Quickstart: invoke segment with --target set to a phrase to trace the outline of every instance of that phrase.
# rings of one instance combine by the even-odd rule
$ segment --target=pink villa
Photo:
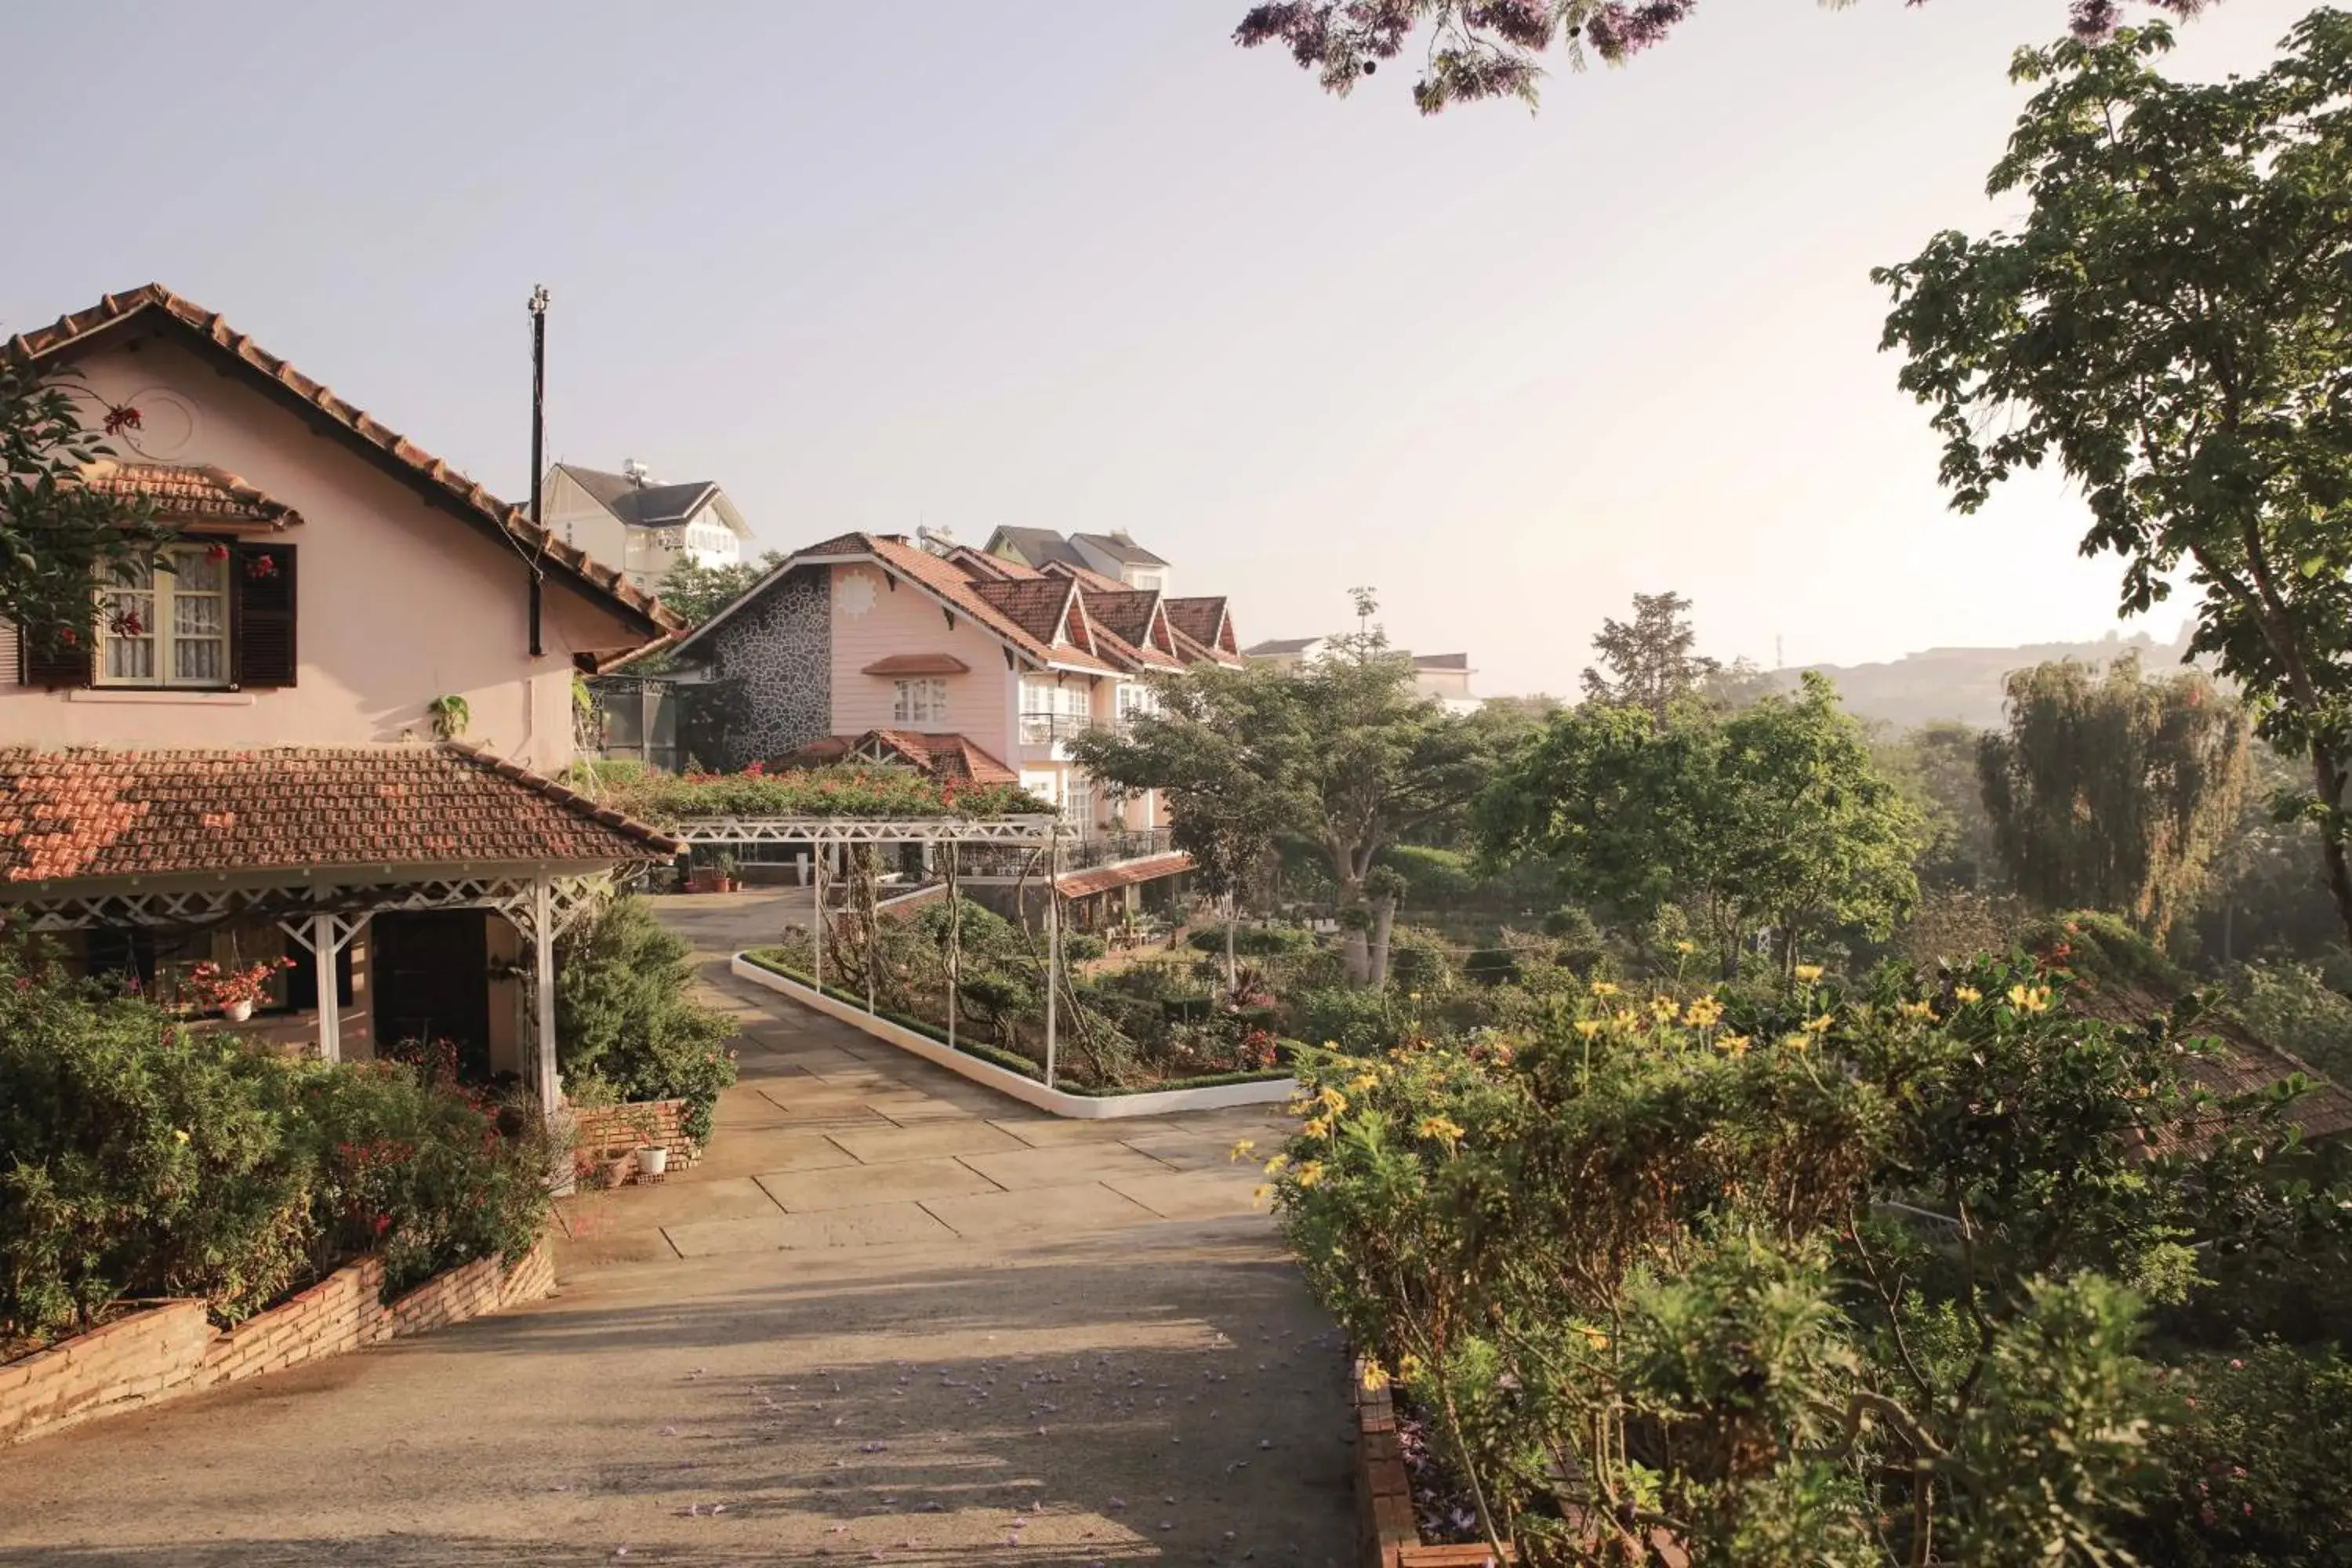
[[[107,624],[94,647],[42,646],[0,624],[0,917],[15,929],[55,932],[78,961],[170,990],[201,960],[236,967],[288,959],[258,1006],[262,1028],[334,1059],[407,1038],[449,1037],[477,1076],[512,1073],[556,1097],[550,989],[552,937],[623,868],[676,853],[669,838],[588,802],[557,782],[574,760],[574,677],[683,628],[620,572],[534,529],[519,511],[191,301],[150,285],[0,345],[64,376],[91,410],[137,413],[83,482],[146,500],[184,535],[162,572],[96,585]]]
[[[709,681],[733,684],[729,765],[853,758],[919,768],[938,777],[1022,784],[1076,829],[1060,887],[1081,927],[1107,923],[1145,901],[1172,897],[1192,862],[1171,846],[1164,804],[1150,793],[1121,799],[1071,762],[1067,742],[1085,728],[1118,725],[1157,702],[1150,678],[1204,662],[1240,667],[1235,634],[1223,597],[1171,597],[1161,590],[1165,563],[1151,556],[1154,586],[1139,586],[1036,542],[1059,536],[1025,529],[986,550],[856,531],[794,552],[754,587],[669,650]],[[976,891],[1012,876],[973,875]]]

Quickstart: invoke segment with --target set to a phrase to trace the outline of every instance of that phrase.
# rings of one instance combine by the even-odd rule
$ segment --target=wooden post
[[[336,919],[331,913],[314,913],[310,922],[310,940],[318,994],[318,1036],[320,1059],[330,1063],[340,1061],[340,1001],[337,982]]]
[[[1055,1086],[1057,1037],[1057,994],[1061,949],[1058,883],[1060,828],[1056,825],[1049,849],[1049,875],[1047,879],[1046,935],[1047,940],[1045,1083],[1049,1089]]]
[[[532,923],[535,952],[535,1000],[537,1039],[537,1082],[542,1112],[551,1118],[561,1107],[562,1095],[557,1062],[552,882],[547,877],[534,879]]]

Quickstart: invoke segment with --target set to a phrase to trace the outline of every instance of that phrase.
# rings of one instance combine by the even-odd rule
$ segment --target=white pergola
[[[821,992],[824,984],[824,950],[826,934],[825,868],[829,852],[839,847],[918,844],[946,848],[950,931],[947,1043],[954,1049],[957,1031],[961,911],[955,849],[965,843],[1030,848],[1046,860],[1046,962],[1045,1026],[1045,1081],[1049,1088],[1055,1084],[1058,1037],[1058,994],[1062,971],[1059,874],[1061,845],[1077,835],[1076,829],[1056,816],[1039,814],[997,817],[868,817],[813,816],[695,817],[666,826],[664,832],[690,846],[806,844],[813,847],[815,922],[813,937],[814,979]],[[879,1016],[872,979],[868,973],[866,1012]]]
[[[247,916],[271,917],[292,942],[311,953],[317,977],[319,1047],[323,1060],[341,1059],[335,961],[373,913],[466,908],[484,908],[503,915],[534,948],[531,1007],[536,1037],[531,1075],[542,1109],[551,1114],[561,1102],[553,998],[555,939],[613,894],[616,878],[609,867],[592,869],[550,866],[463,868],[459,874],[402,879],[395,866],[325,872],[305,870],[291,883],[284,876],[217,874],[200,885],[186,878],[135,878],[47,894],[35,889],[0,902],[0,910],[25,931],[51,932],[123,926],[188,930]]]

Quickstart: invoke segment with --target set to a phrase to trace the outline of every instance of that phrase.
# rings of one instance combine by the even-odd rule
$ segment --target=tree
[[[1662,721],[1646,708],[1592,703],[1559,716],[1528,751],[1505,769],[1475,805],[1482,851],[1494,862],[1535,857],[1554,861],[1571,897],[1604,903],[1627,923],[1646,923],[1668,902],[1681,907],[1706,938],[1724,974],[1735,973],[1744,947],[1767,928],[1776,933],[1780,966],[1791,970],[1805,940],[1836,925],[1854,925],[1882,936],[1917,894],[1913,864],[1920,832],[1917,812],[1876,772],[1860,726],[1839,707],[1829,681],[1809,671],[1800,690],[1725,716],[1692,701],[1675,704]]]
[[[785,559],[780,551],[766,551],[756,562],[741,562],[717,567],[704,565],[690,556],[679,561],[662,580],[658,591],[662,603],[685,620],[689,627],[701,626],[751,588]]]
[[[1430,38],[1423,74],[1412,90],[1423,114],[1433,114],[1451,103],[1512,97],[1535,105],[1544,71],[1538,59],[1557,43],[1573,68],[1582,69],[1589,55],[1615,66],[1658,43],[1694,11],[1696,0],[1272,0],[1253,5],[1237,26],[1234,39],[1244,48],[1276,43],[1286,48],[1300,67],[1317,72],[1325,89],[1344,96],[1426,30]],[[2075,36],[2088,40],[2107,37],[2120,21],[2121,0],[2068,0],[2067,16]],[[2208,0],[2147,0],[2153,5],[2186,17],[2203,8]],[[1852,0],[1825,0],[1837,6]]]
[[[1260,668],[1237,671],[1204,666],[1159,682],[1163,710],[1137,716],[1128,734],[1090,731],[1071,742],[1073,759],[1115,787],[1168,791],[1176,842],[1193,855],[1212,891],[1239,892],[1244,877],[1285,837],[1310,844],[1328,866],[1340,892],[1350,980],[1377,985],[1386,977],[1386,933],[1401,890],[1392,879],[1375,876],[1378,852],[1460,810],[1492,773],[1495,753],[1480,739],[1507,731],[1476,727],[1415,693],[1410,658],[1389,652],[1377,627],[1331,639],[1336,652],[1289,675]]]
[[[83,467],[113,455],[111,447],[82,424],[70,385],[20,357],[0,353],[0,622],[13,623],[35,647],[47,651],[64,646],[90,646],[99,613],[97,587],[110,577],[121,580],[136,568],[152,563],[173,532],[152,523],[152,508],[82,484]],[[109,406],[101,418],[104,434],[118,437],[137,429],[140,416],[135,408]]]
[[[1658,595],[1634,595],[1635,616],[1630,624],[1608,618],[1591,641],[1608,672],[1588,666],[1580,678],[1588,700],[1598,703],[1641,706],[1663,720],[1670,706],[1720,673],[1719,662],[1693,653],[1696,637],[1687,618],[1692,601],[1670,591]]]
[[[2159,942],[2176,917],[2193,907],[2210,861],[2235,823],[2248,775],[2247,731],[2241,711],[2193,669],[2159,681],[2144,679],[2135,657],[2113,664],[2102,679],[2074,660],[2042,664],[2008,678],[2008,728],[1981,737],[1978,765],[1997,851],[2014,888],[2045,910],[2096,909],[2118,912]]]
[[[2024,229],[1978,240],[1945,232],[1912,260],[1874,274],[1895,295],[1884,342],[1908,353],[1900,384],[1929,406],[1946,443],[1941,477],[1958,510],[1974,511],[2003,479],[2053,457],[2084,493],[2093,517],[2081,549],[2124,558],[2123,611],[2138,612],[2168,595],[2169,575],[2184,568],[2201,595],[2191,650],[2210,655],[2249,698],[2261,735],[2305,757],[2325,879],[2345,932],[2352,936],[2346,791],[2352,771],[2352,16],[2321,9],[2296,26],[2281,58],[2261,74],[2215,84],[2176,84],[2154,68],[2171,38],[2160,26],[2020,54],[2013,74],[2045,84],[2030,102],[1989,188],[2032,197]]]

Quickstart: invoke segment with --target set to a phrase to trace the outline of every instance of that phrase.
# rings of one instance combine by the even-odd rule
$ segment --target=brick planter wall
[[[700,1150],[681,1130],[687,1102],[680,1099],[618,1105],[572,1108],[576,1147],[593,1151],[611,1147],[635,1147],[639,1134],[630,1123],[631,1114],[649,1111],[655,1123],[653,1142],[668,1148],[670,1169],[688,1168],[698,1160]]]
[[[389,1305],[382,1303],[382,1262],[373,1257],[357,1259],[294,1298],[227,1331],[214,1330],[201,1300],[167,1301],[0,1369],[0,1445],[22,1441],[68,1426],[479,1316],[551,1294],[554,1285],[552,1254],[543,1240],[509,1270],[494,1258],[478,1260],[438,1275]]]
[[[1423,1544],[1412,1501],[1409,1479],[1398,1441],[1391,1395],[1386,1386],[1368,1390],[1364,1384],[1365,1363],[1356,1363],[1353,1387],[1357,1411],[1356,1485],[1363,1568],[1480,1568],[1496,1561],[1488,1547],[1480,1543],[1435,1545]]]

